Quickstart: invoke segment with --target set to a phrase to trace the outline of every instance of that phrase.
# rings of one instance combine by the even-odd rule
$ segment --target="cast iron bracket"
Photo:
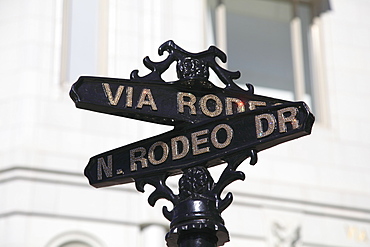
[[[158,51],[159,55],[163,55],[164,51],[168,51],[169,55],[163,62],[152,62],[148,56],[144,58],[143,62],[146,67],[152,71],[152,72],[145,76],[141,77],[138,74],[138,70],[132,71],[130,77],[131,81],[142,81],[165,82],[161,76],[175,60],[177,63],[176,72],[177,70],[177,76],[179,80],[199,80],[199,83],[209,80],[209,68],[211,68],[225,85],[227,90],[231,89],[240,90],[239,86],[236,85],[233,80],[240,78],[241,75],[239,71],[234,71],[236,72],[226,70],[218,65],[216,61],[216,57],[226,64],[227,58],[226,54],[216,47],[211,45],[208,50],[200,53],[191,53],[184,50],[173,42],[171,39],[160,46]],[[246,84],[249,91],[243,91],[252,94],[254,93],[254,87],[250,84]]]
[[[156,187],[147,200],[152,207],[158,199],[167,199],[174,205],[171,211],[165,205],[162,210],[165,217],[171,222],[169,231],[166,236],[167,246],[172,247],[214,247],[223,245],[230,239],[221,214],[234,200],[231,192],[222,197],[223,190],[232,182],[245,179],[245,175],[236,169],[245,159],[250,158],[250,165],[257,163],[257,153],[278,144],[310,134],[315,119],[305,102],[294,102],[255,95],[252,84],[247,84],[247,90],[240,88],[233,80],[240,78],[240,72],[229,71],[217,65],[216,58],[226,63],[226,54],[214,46],[203,52],[191,53],[184,50],[171,41],[167,41],[159,47],[159,54],[168,53],[167,57],[161,62],[153,62],[147,56],[144,60],[144,65],[152,71],[141,78],[137,70],[131,71],[130,80],[109,78],[83,76],[71,87],[70,95],[77,107],[89,110],[156,123],[175,126],[172,131],[105,152],[91,157],[84,173],[93,187],[102,187],[134,182],[138,191],[143,192],[146,183]],[[160,76],[176,61],[177,82],[165,82]],[[167,177],[179,174],[183,174],[179,181],[179,193],[175,194],[166,184]],[[222,164],[227,164],[216,184],[207,168]],[[209,81],[209,68],[213,70],[226,87],[218,87]]]
[[[173,209],[169,210],[165,205],[162,210],[165,217],[171,222],[169,231],[166,236],[167,245],[170,247],[183,246],[221,246],[229,241],[229,235],[222,218],[221,213],[232,203],[233,197],[231,192],[227,193],[226,197],[221,199],[221,194],[227,185],[237,180],[244,180],[245,176],[243,172],[235,170],[246,158],[250,157],[250,164],[254,166],[257,162],[257,152],[253,149],[248,152],[224,158],[227,165],[216,184],[208,171],[206,164],[189,168],[182,170],[183,174],[178,183],[179,187],[179,193],[177,196],[166,184],[166,180],[169,175],[165,174],[135,180],[137,191],[144,192],[144,185],[149,184],[155,187],[155,191],[149,196],[148,202],[153,207],[158,199],[168,199],[173,205]],[[130,78],[133,81],[142,81],[165,82],[160,76],[166,71],[173,62],[177,62],[177,75],[179,80],[195,81],[195,83],[201,83],[208,80],[210,67],[226,86],[225,90],[236,90],[241,91],[240,87],[235,84],[233,80],[240,77],[240,71],[232,72],[224,69],[218,65],[215,59],[218,57],[222,62],[226,62],[226,54],[216,47],[212,46],[206,51],[199,53],[189,53],[178,46],[172,41],[167,41],[159,47],[159,55],[163,55],[164,50],[170,54],[163,62],[153,62],[147,57],[144,58],[144,65],[152,71],[148,75],[140,77],[137,70],[132,71]],[[248,91],[243,91],[244,93],[251,94],[255,93],[252,84],[246,84]]]
[[[170,212],[165,205],[162,210],[165,217],[171,222],[169,231],[166,236],[167,245],[170,247],[180,246],[179,240],[181,235],[188,235],[189,233],[202,234],[209,234],[216,237],[214,241],[217,246],[221,246],[225,243],[229,241],[229,235],[227,230],[224,225],[224,221],[220,215],[232,202],[233,196],[230,191],[222,200],[221,194],[227,185],[237,180],[244,180],[245,176],[243,172],[235,170],[247,157],[250,157],[250,164],[255,165],[257,161],[257,153],[252,149],[248,155],[237,155],[226,158],[227,165],[216,184],[205,166],[198,166],[185,169],[182,176],[179,180],[179,194],[175,195],[171,189],[166,184],[167,175],[157,176],[136,180],[137,191],[144,192],[144,185],[149,184],[155,187],[155,191],[149,196],[148,201],[151,206],[154,206],[157,200],[162,198],[168,200],[173,203],[174,208]]]

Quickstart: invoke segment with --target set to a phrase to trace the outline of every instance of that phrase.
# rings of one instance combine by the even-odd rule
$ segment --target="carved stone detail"
[[[273,247],[299,247],[301,236],[301,227],[298,225],[291,227],[285,226],[277,222],[274,222],[271,228],[271,229],[273,236]]]

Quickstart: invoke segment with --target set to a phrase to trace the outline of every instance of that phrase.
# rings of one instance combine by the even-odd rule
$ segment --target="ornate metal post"
[[[166,236],[167,245],[170,247],[201,246],[207,247],[220,246],[229,241],[229,235],[220,213],[227,208],[231,203],[233,198],[229,192],[223,200],[220,196],[225,187],[232,182],[239,179],[244,180],[245,176],[242,172],[234,171],[245,158],[243,155],[227,158],[228,165],[223,172],[218,182],[214,183],[213,179],[205,166],[198,166],[185,169],[182,176],[179,181],[179,194],[175,195],[165,184],[166,177],[149,180],[142,180],[142,182],[136,184],[139,191],[143,191],[144,184],[149,183],[157,189],[149,196],[149,204],[153,206],[158,199],[165,198],[169,200],[175,205],[171,212],[164,206],[163,213],[166,218],[171,221],[170,230]],[[250,153],[252,166],[257,162],[257,157],[253,151]]]
[[[221,199],[220,195],[223,189],[230,183],[235,180],[240,179],[244,180],[244,173],[235,171],[236,167],[241,163],[243,159],[240,160],[228,160],[228,166],[224,171],[218,183],[214,182],[206,167],[200,166],[186,169],[179,182],[179,189],[180,193],[177,202],[174,206],[173,210],[167,218],[171,221],[171,229],[166,237],[167,243],[169,247],[176,246],[220,246],[229,241],[229,235],[220,213],[231,204],[232,198],[232,193],[228,194],[225,199]]]
[[[242,90],[233,80],[240,78],[240,73],[225,70],[217,64],[215,58],[219,57],[222,62],[226,62],[226,54],[212,46],[206,51],[199,53],[189,53],[178,46],[172,41],[167,41],[158,49],[161,56],[165,51],[170,54],[163,62],[153,62],[146,56],[144,63],[152,72],[141,78],[136,69],[131,73],[130,80],[95,77],[81,77],[72,87],[70,94],[77,107],[104,113],[175,126],[172,131],[106,152],[92,157],[84,171],[92,187],[102,187],[135,182],[137,190],[143,192],[146,184],[153,185],[155,189],[148,199],[149,204],[153,207],[157,200],[163,198],[171,201],[174,206],[172,210],[163,207],[163,214],[171,222],[169,231],[166,236],[167,246],[172,247],[212,247],[221,246],[230,239],[221,214],[231,203],[234,198],[230,192],[222,199],[221,194],[225,187],[235,180],[244,180],[244,173],[235,170],[245,159],[250,158],[250,165],[256,164],[258,152],[284,142],[310,134],[314,117],[304,102],[293,102],[256,95],[252,85],[247,84],[248,90]],[[178,82],[166,82],[160,77],[173,62],[177,63]],[[183,174],[179,181],[179,194],[175,194],[166,184],[166,180],[170,175]],[[210,175],[208,168],[224,163],[228,164],[216,183]],[[224,88],[217,87],[208,80],[210,67],[225,85]]]

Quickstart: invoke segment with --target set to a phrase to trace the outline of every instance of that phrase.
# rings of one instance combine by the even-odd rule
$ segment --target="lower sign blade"
[[[85,170],[85,174],[89,180],[90,184],[95,187],[103,187],[132,182],[138,179],[163,174],[173,175],[181,173],[184,168],[201,165],[209,167],[223,163],[227,157],[243,153],[248,153],[252,150],[258,152],[276,145],[311,133],[314,117],[304,102],[290,102],[268,107],[261,107],[252,111],[246,112],[196,125],[190,125],[180,130],[176,129],[163,134],[128,145],[98,155],[91,158]]]

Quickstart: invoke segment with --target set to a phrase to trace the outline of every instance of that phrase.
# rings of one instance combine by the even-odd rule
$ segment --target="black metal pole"
[[[216,232],[207,232],[203,231],[203,232],[194,231],[190,231],[186,233],[184,233],[179,237],[178,242],[178,246],[181,247],[216,247],[217,245],[217,241]]]
[[[179,181],[179,191],[178,200],[171,212],[164,210],[165,215],[171,222],[169,231],[166,236],[167,246],[172,247],[211,247],[222,246],[225,242],[229,241],[229,235],[224,225],[224,222],[221,216],[222,207],[223,203],[219,200],[218,195],[215,191],[217,187],[208,171],[204,166],[190,168],[185,170]]]

